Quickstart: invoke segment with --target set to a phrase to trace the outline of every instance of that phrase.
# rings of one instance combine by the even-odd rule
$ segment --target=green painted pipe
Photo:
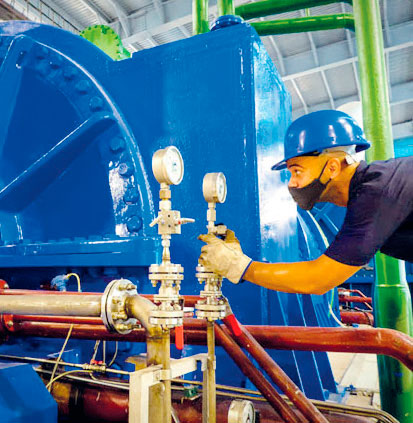
[[[235,10],[233,2],[233,0],[217,0],[218,16],[229,15],[236,15]]]
[[[208,32],[209,31],[208,12],[208,0],[193,0],[192,10],[193,20],[193,35],[196,35]]]
[[[262,1],[251,3],[241,5],[235,8],[235,14],[240,16],[244,19],[250,19],[292,11],[340,2],[340,0],[265,0]],[[351,0],[341,0],[341,2],[351,3]]]
[[[387,82],[379,4],[377,0],[353,0],[353,10],[355,21],[363,111],[363,120],[366,137],[372,142],[372,146],[367,152],[369,160],[382,160],[394,157],[394,152]],[[374,297],[375,305],[375,323],[379,327],[396,329],[409,335],[413,336],[413,325],[411,301],[409,289],[407,285],[403,263],[378,252],[375,257],[376,269],[376,276]],[[380,390],[382,408],[393,415],[402,423],[411,423],[413,419],[413,373],[394,359],[380,356],[378,358]]]
[[[352,14],[335,14],[333,15],[326,15],[288,19],[270,21],[254,22],[250,23],[256,30],[258,34],[262,36],[269,35],[304,32],[344,28],[354,30],[354,20]]]

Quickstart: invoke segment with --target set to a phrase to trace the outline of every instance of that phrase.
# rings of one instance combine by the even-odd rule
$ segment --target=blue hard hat
[[[286,168],[286,163],[289,159],[300,156],[316,153],[320,153],[325,149],[343,146],[350,146],[354,145],[356,152],[360,152],[369,148],[370,144],[365,138],[363,131],[353,118],[343,112],[335,110],[321,110],[303,116],[297,119],[291,124],[287,130],[284,141],[284,159],[273,166],[271,170],[280,170]]]

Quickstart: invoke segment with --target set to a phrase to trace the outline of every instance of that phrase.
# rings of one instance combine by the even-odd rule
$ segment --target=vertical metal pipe
[[[207,423],[216,423],[216,392],[215,369],[215,344],[214,321],[207,321],[207,346],[208,350],[207,367],[207,371],[208,375],[207,380],[207,390],[208,412]]]
[[[233,0],[217,0],[218,16],[229,15],[235,15],[235,10],[233,2]]]
[[[150,388],[149,401],[149,423],[171,423],[171,381],[164,381],[164,382],[157,384]],[[147,366],[160,364],[163,366],[163,370],[170,370],[170,331],[157,328],[151,330],[147,337]]]
[[[170,365],[170,330],[162,330],[162,360],[161,364],[162,364],[164,370],[170,370],[171,366]],[[172,406],[171,385],[171,381],[167,379],[164,383],[165,390],[164,395],[164,414],[165,422],[171,423],[172,417]]]
[[[394,157],[394,152],[388,91],[379,4],[378,0],[353,0],[353,10],[355,21],[357,46],[358,50],[364,127],[367,138],[372,141],[372,146],[368,152],[368,160],[382,160]],[[410,295],[405,276],[403,263],[380,253],[375,256],[376,270],[375,293],[375,320],[377,326],[396,329],[412,336],[412,312]],[[378,357],[381,400],[383,409],[391,413],[403,423],[411,422],[413,418],[413,375],[402,365],[390,358]]]
[[[193,18],[193,35],[196,35],[208,32],[209,31],[208,16],[208,0],[193,0],[192,10]]]

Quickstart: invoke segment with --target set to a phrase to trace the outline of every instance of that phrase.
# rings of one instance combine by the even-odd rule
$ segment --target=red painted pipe
[[[338,288],[338,295],[345,295],[346,292],[354,293],[357,294],[362,297],[367,297],[361,290],[355,289]]]
[[[339,295],[339,302],[344,303],[342,302],[347,302],[372,304],[372,299],[371,297],[351,296]]]
[[[223,330],[219,324],[214,324],[216,339],[238,366],[242,372],[257,388],[268,401],[276,412],[283,418],[286,423],[297,423],[297,417],[291,408],[249,359],[233,339]]]
[[[343,352],[380,354],[390,356],[398,360],[413,371],[413,339],[407,335],[393,329],[369,328],[329,328],[307,327],[261,326],[245,326],[251,334],[264,348],[275,349]],[[4,320],[0,321],[0,334],[5,335],[14,333],[25,336],[34,336],[60,338],[65,338],[71,324],[24,321],[20,315],[20,320],[13,320],[6,325]],[[127,335],[109,333],[103,325],[75,325],[72,332],[72,338],[85,339],[93,339],[144,342],[146,338],[144,329],[137,329]],[[184,319],[184,339],[186,344],[206,345],[206,339],[205,322],[192,319]]]
[[[239,324],[241,331],[239,336],[232,335],[233,339],[242,347],[246,349],[258,363],[263,370],[267,373],[270,378],[287,396],[302,414],[308,419],[310,423],[329,423],[317,408],[313,405],[299,388],[288,376],[274,361],[272,358],[256,340],[243,325]],[[232,329],[229,324],[227,324],[228,332]]]
[[[93,325],[103,325],[103,322],[101,318],[86,317],[66,316],[56,316],[34,315],[12,315],[12,319],[16,322],[25,321],[37,322],[60,323],[78,324]]]
[[[344,324],[364,324],[372,326],[374,326],[374,317],[372,313],[365,311],[367,312],[351,311],[342,311],[340,312],[341,320]]]

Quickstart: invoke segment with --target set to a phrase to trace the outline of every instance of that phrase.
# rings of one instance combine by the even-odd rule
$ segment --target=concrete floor
[[[341,386],[346,387],[352,385],[356,390],[349,395],[346,404],[353,405],[380,408],[379,385],[377,363],[376,355],[372,354],[328,353],[333,372],[335,379]]]

